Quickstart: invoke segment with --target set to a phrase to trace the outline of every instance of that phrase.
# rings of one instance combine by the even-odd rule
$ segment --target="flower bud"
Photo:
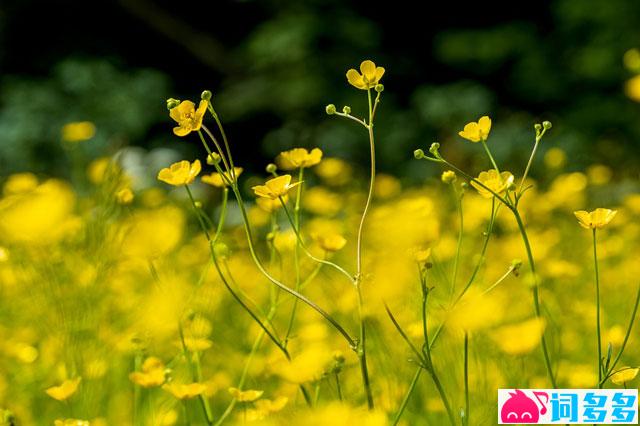
[[[439,156],[438,149],[439,151],[440,145],[440,144],[436,142],[435,142],[433,143],[432,143],[429,149],[429,152],[435,156]]]
[[[176,107],[180,104],[180,100],[173,98],[168,98],[166,102],[167,109],[170,110]]]
[[[204,100],[208,101],[210,100],[212,96],[212,92],[208,90],[204,90],[201,94],[201,99]]]
[[[540,133],[540,132],[542,129],[542,125],[538,123],[537,122],[534,126],[534,128],[536,132],[536,133]]]
[[[343,113],[348,115],[349,114],[351,113],[351,107],[349,106],[344,106],[342,112],[343,110]]]
[[[423,150],[421,149],[417,149],[415,150],[414,151],[414,155],[415,159],[421,159],[425,158],[425,155]]]
[[[277,169],[277,165],[273,163],[269,163],[266,167],[266,172],[272,174],[276,173]]]
[[[216,153],[213,152],[207,156],[207,160],[206,161],[208,165],[215,165],[220,163],[221,159],[220,155]]]
[[[328,104],[325,109],[325,110],[328,115],[332,115],[336,113],[336,108],[334,104]]]
[[[380,84],[377,84],[374,89],[376,92],[380,93],[384,91],[384,85]]]
[[[195,203],[194,204],[196,208],[201,209],[202,207],[202,202],[200,201],[195,201]]]
[[[450,170],[446,170],[448,171],[443,172],[441,176],[441,178],[442,182],[446,184],[450,184],[456,181],[457,177],[454,171]]]
[[[543,121],[542,125],[546,131],[552,128],[552,123],[549,121]]]

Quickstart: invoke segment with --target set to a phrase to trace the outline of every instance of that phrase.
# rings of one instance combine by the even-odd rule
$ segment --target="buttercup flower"
[[[216,187],[221,188],[228,186],[228,182],[232,182],[233,178],[229,172],[223,172],[224,178],[219,172],[214,172],[209,175],[205,175],[200,178],[202,182]],[[234,167],[234,173],[236,180],[240,176],[244,169],[239,167]]]
[[[449,170],[442,172],[441,178],[442,182],[446,184],[448,184],[452,183],[456,181],[457,177],[454,171],[450,170]]]
[[[280,396],[274,401],[267,399],[261,399],[255,402],[255,408],[253,409],[247,410],[247,419],[250,421],[263,420],[267,416],[272,413],[277,412],[283,409],[286,405],[288,401],[288,397]]]
[[[480,182],[485,186],[494,192],[502,196],[513,182],[515,177],[511,173],[506,171],[499,174],[494,168],[480,173],[476,180]],[[471,185],[475,188],[482,197],[487,198],[492,198],[493,196],[492,192],[488,190],[474,181],[471,181]]]
[[[77,390],[81,381],[80,377],[66,380],[58,386],[54,386],[49,388],[45,391],[49,396],[59,401],[63,401],[71,397]]]
[[[292,170],[303,167],[310,167],[320,163],[323,154],[321,150],[317,148],[312,149],[309,153],[306,148],[295,148],[281,153],[276,160],[279,167],[284,170]]]
[[[350,84],[355,87],[362,90],[367,90],[376,86],[386,71],[383,67],[377,67],[373,61],[369,60],[366,60],[361,63],[360,68],[361,73],[354,69],[347,70],[346,76]]]
[[[428,249],[415,249],[413,252],[413,257],[416,262],[420,264],[425,264],[430,260],[431,252],[431,248],[426,248]]]
[[[614,218],[618,211],[602,208],[598,208],[591,212],[583,211],[575,211],[574,214],[578,220],[579,224],[583,227],[587,229],[600,229],[607,225]]]
[[[96,130],[95,126],[92,122],[86,121],[76,122],[69,123],[63,126],[62,131],[62,140],[66,142],[80,142],[88,140],[94,137]]]
[[[129,204],[133,201],[134,195],[130,188],[123,188],[116,192],[115,197],[117,202],[121,204]]]
[[[272,212],[282,207],[282,205],[279,199],[259,198],[255,200],[258,206],[258,207],[267,212]],[[288,202],[288,195],[286,195],[281,198],[285,204]]]
[[[265,391],[257,390],[249,390],[243,391],[239,389],[231,386],[228,390],[231,395],[239,402],[252,402],[258,400],[262,395]]]
[[[170,383],[165,385],[161,388],[170,393],[176,398],[182,400],[188,399],[192,399],[200,395],[207,390],[207,385],[200,383],[182,384]]]
[[[612,383],[619,385],[624,385],[629,382],[633,380],[639,374],[640,368],[636,368],[624,367],[619,370],[612,375],[611,378]]]
[[[328,233],[324,234],[317,234],[313,235],[313,237],[322,249],[328,252],[335,252],[340,250],[346,245],[347,241],[342,235],[335,233]]]
[[[142,371],[138,371],[130,373],[129,377],[131,381],[140,386],[147,388],[161,386],[165,381],[165,366],[161,360],[155,357],[147,357],[143,363],[142,367]]]
[[[185,160],[172,164],[169,168],[165,168],[160,171],[157,177],[159,180],[174,186],[188,185],[193,182],[195,178],[201,171],[201,164],[199,160],[195,160],[192,164]]]
[[[472,142],[486,141],[488,137],[491,127],[491,119],[487,116],[483,116],[476,122],[471,122],[466,125],[462,131],[458,132],[460,136]]]
[[[204,115],[208,106],[208,100],[201,100],[196,110],[195,105],[192,101],[185,100],[178,105],[170,110],[170,117],[178,123],[178,126],[173,128],[174,134],[181,137],[186,135],[193,131],[197,131],[201,128]]]
[[[302,182],[296,182],[295,184],[291,184],[291,175],[282,175],[267,181],[264,185],[260,185],[252,187],[255,194],[259,197],[275,200],[287,194],[290,189],[301,183]]]

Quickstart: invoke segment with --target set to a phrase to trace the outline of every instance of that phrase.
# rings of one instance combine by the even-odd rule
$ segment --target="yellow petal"
[[[346,76],[349,83],[355,87],[359,89],[364,89],[366,90],[367,88],[361,75],[355,69],[351,69],[347,71]]]
[[[544,320],[538,318],[534,318],[514,325],[503,326],[492,333],[491,337],[500,349],[506,353],[512,355],[522,355],[530,352],[539,345],[546,325]]]
[[[484,140],[488,136],[491,129],[491,124],[492,124],[491,120],[488,116],[484,116],[479,119],[478,123],[478,127],[482,137],[483,137]]]
[[[591,227],[591,217],[589,213],[586,211],[583,210],[579,211],[575,211],[574,214],[578,221],[581,226],[588,229]]]
[[[375,82],[378,83],[384,74],[385,72],[385,68],[383,67],[377,67],[376,70],[376,75]]]
[[[624,367],[614,373],[611,377],[611,381],[615,384],[619,385],[623,385],[633,380],[639,374],[640,368],[634,368]]]
[[[372,83],[376,81],[376,68],[375,63],[370,60],[366,60],[361,63],[360,68],[362,75],[366,83]]]

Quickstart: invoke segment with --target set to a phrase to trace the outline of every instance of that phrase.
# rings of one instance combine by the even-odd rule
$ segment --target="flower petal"
[[[360,73],[354,69],[351,69],[347,71],[346,76],[349,83],[353,86],[359,89],[365,89],[367,88]]]

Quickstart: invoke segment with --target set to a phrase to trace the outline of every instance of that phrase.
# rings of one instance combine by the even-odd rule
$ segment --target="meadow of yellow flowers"
[[[367,111],[326,106],[327,118],[359,128],[372,165],[366,177],[340,158],[326,158],[320,149],[291,147],[268,164],[262,177],[248,176],[234,160],[234,145],[210,92],[205,90],[199,101],[168,99],[166,108],[176,137],[202,147],[200,158],[188,158],[157,171],[158,186],[139,192],[117,155],[81,165],[88,190],[81,192],[68,182],[24,172],[4,179],[0,212],[0,425],[211,425],[234,424],[285,425],[475,425],[496,423],[497,388],[581,388],[634,386],[640,359],[635,321],[640,295],[640,194],[629,196],[613,206],[593,206],[589,192],[607,183],[611,172],[599,164],[583,172],[565,172],[568,159],[560,149],[550,148],[541,159],[536,155],[540,144],[553,144],[552,124],[547,121],[533,125],[529,161],[516,170],[504,170],[492,155],[490,118],[485,116],[464,126],[456,143],[474,145],[487,156],[484,170],[464,170],[446,158],[444,146],[416,142],[415,162],[443,173],[440,180],[405,189],[396,177],[377,173],[375,120],[386,91],[382,83],[385,69],[368,60],[346,74],[347,82],[367,99]],[[68,123],[61,134],[65,144],[90,143],[96,129],[91,122]],[[528,176],[534,166],[553,178],[544,189]]]

